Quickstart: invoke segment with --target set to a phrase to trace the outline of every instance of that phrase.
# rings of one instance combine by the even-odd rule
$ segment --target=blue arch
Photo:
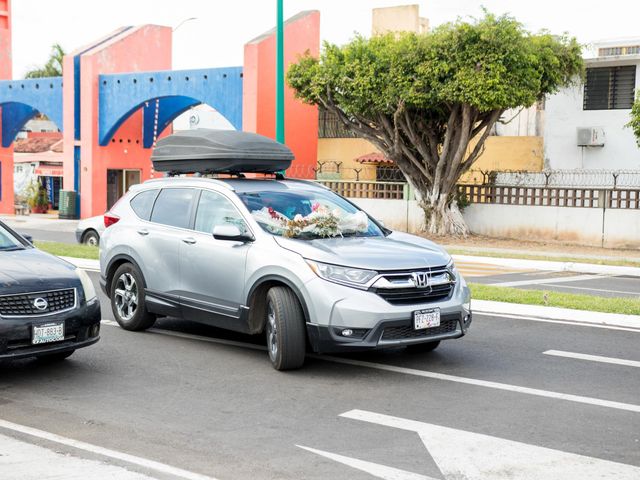
[[[46,77],[42,78],[19,80],[6,80],[0,81],[0,104],[2,108],[2,147],[9,147],[26,122],[39,113],[47,115],[56,125],[59,129],[63,131],[62,77]]]
[[[242,127],[242,67],[229,67],[191,70],[145,72],[122,74],[99,75],[99,144],[103,146],[107,145],[121,125],[135,112],[142,107],[144,114],[143,145],[148,148],[152,145],[154,129],[158,134],[175,118],[192,106],[205,103],[213,107],[231,123],[239,131]],[[155,127],[156,99],[159,101],[157,130]]]

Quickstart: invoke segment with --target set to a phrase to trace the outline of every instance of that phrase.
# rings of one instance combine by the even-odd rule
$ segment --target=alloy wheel
[[[115,304],[118,315],[121,319],[126,321],[131,319],[136,313],[138,306],[138,288],[134,277],[129,273],[124,273],[116,280],[115,297]]]

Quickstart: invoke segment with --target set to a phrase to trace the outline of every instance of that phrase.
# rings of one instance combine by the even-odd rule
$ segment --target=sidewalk
[[[0,216],[0,220],[10,227],[16,229],[41,230],[45,230],[59,232],[75,232],[79,220],[73,220],[59,219],[57,215],[47,214],[32,214],[27,216],[17,215],[4,215]]]

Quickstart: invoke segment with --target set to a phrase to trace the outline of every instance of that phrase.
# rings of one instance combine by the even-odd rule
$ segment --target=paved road
[[[35,241],[52,241],[65,243],[76,244],[77,242],[74,232],[57,231],[34,229],[20,228],[20,226],[14,226],[15,230],[22,234],[31,235]]]
[[[186,322],[162,319],[151,333],[130,333],[112,325],[110,308],[103,302],[102,340],[96,346],[80,351],[61,365],[41,366],[30,360],[0,363],[0,455],[5,447],[8,454],[0,458],[0,478],[17,478],[9,460],[21,452],[30,452],[34,469],[41,450],[73,454],[45,460],[51,464],[87,460],[95,469],[106,464],[119,469],[103,473],[105,478],[127,478],[136,473],[158,478],[281,479],[359,479],[384,478],[409,479],[571,479],[606,478],[618,480],[640,478],[640,330],[620,330],[477,316],[469,336],[446,343],[430,354],[409,354],[401,350],[336,357],[310,357],[302,371],[278,373],[269,366],[262,339],[232,334]]]

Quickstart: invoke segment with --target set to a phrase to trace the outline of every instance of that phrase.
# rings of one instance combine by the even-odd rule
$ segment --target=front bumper
[[[36,356],[45,354],[60,353],[85,347],[96,343],[99,339],[99,331],[101,318],[100,301],[96,298],[92,301],[83,305],[79,308],[59,314],[36,317],[24,317],[0,318],[0,359],[13,359]],[[60,321],[65,321],[65,339],[62,341],[43,344],[32,345],[32,327]]]
[[[75,234],[75,238],[76,236],[77,243],[82,243],[82,238],[84,231],[85,230],[80,229],[76,229]]]
[[[318,279],[312,280],[305,285],[305,300],[309,311],[307,327],[309,341],[313,350],[320,353],[344,352],[396,347],[463,337],[470,326],[472,318],[470,307],[470,292],[464,281],[460,276],[451,295],[446,299],[434,302],[405,305],[392,305],[374,292],[359,290]],[[441,314],[441,327],[417,331],[413,329],[413,311],[439,307]],[[346,337],[339,333],[345,329],[353,330],[354,336]]]

